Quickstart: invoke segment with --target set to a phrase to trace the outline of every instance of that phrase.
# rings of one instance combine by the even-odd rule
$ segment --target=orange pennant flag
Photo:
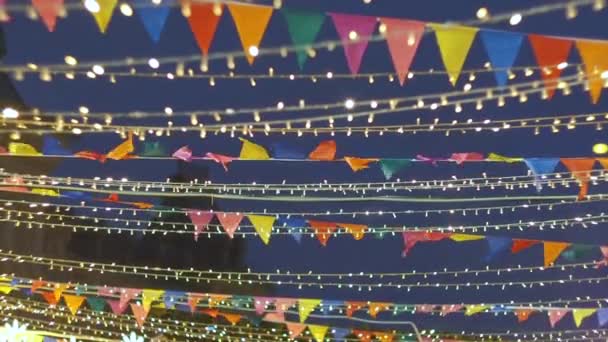
[[[589,86],[592,103],[596,104],[599,100],[604,83],[604,81],[601,76],[604,71],[608,71],[608,60],[606,57],[608,54],[608,43],[596,41],[578,40],[576,44],[584,64]]]
[[[366,158],[348,157],[344,157],[344,159],[354,172],[369,168],[369,164],[378,161],[378,159],[374,158]]]
[[[127,140],[117,146],[111,151],[106,154],[107,159],[119,160],[124,159],[129,156],[128,155],[134,151],[133,136],[132,132],[129,132]]]
[[[130,303],[130,306],[133,314],[139,327],[142,328],[147,317],[148,313],[142,306],[138,304]]]
[[[328,140],[326,141],[322,141],[308,156],[310,160],[329,161],[336,159],[335,158],[337,146],[336,148],[336,142],[333,140]]]
[[[221,15],[223,11],[223,7],[221,3],[191,3],[190,6],[191,10],[191,14],[188,18],[189,25],[194,35],[198,45],[203,55],[207,55],[209,51],[209,48],[213,40]]]
[[[530,314],[534,312],[534,310],[528,309],[518,309],[514,311],[517,317],[518,323],[521,323],[527,321],[530,315]]]
[[[213,307],[215,306],[221,302],[231,298],[231,295],[210,294],[209,294],[209,307]]]
[[[42,280],[34,280],[33,282],[32,280],[31,291],[34,292],[35,292],[40,288],[45,286],[45,282]]]
[[[580,159],[572,158],[561,158],[560,160],[572,174],[572,176],[578,180],[580,184],[580,189],[578,199],[583,200],[586,196],[588,192],[589,182],[591,175],[591,171],[596,161],[595,159],[591,158]]]
[[[191,312],[195,312],[198,304],[202,297],[200,294],[198,294],[190,293],[188,296],[188,304],[191,310]]]
[[[374,335],[375,335],[377,340],[381,342],[392,342],[394,337],[395,336],[391,333],[385,332],[375,332]]]
[[[65,295],[64,293],[63,297],[66,304],[66,305],[72,314],[73,315],[75,315],[82,304],[84,302],[85,298],[84,296],[70,295]]]
[[[360,342],[371,342],[372,340],[372,333],[368,331],[360,330],[353,329],[352,333],[356,336],[358,337]]]
[[[352,316],[356,311],[360,310],[366,306],[368,304],[365,302],[345,302],[346,306],[346,314],[348,317],[352,317]]]
[[[390,306],[390,303],[374,302],[370,302],[368,306],[368,312],[371,317],[376,318],[376,317],[379,312],[387,310]]]
[[[236,325],[241,319],[241,315],[237,314],[221,313],[220,313],[225,319],[233,325]]]
[[[41,294],[45,300],[46,300],[49,305],[54,306],[58,303],[58,300],[53,292],[41,292]]]
[[[201,312],[202,313],[207,315],[213,318],[215,318],[220,314],[219,310],[215,309],[202,309]]]
[[[551,265],[559,256],[563,251],[571,245],[570,243],[556,242],[544,242],[544,266],[546,267]]]
[[[337,227],[336,223],[332,222],[320,221],[312,220],[308,220],[308,223],[314,230],[317,238],[323,246],[326,246],[329,239]]]
[[[350,233],[352,234],[355,240],[362,240],[365,234],[365,230],[369,227],[366,225],[357,224],[345,223],[338,223],[338,225],[344,228]]]
[[[287,328],[291,339],[295,339],[302,334],[302,332],[306,329],[306,325],[304,324],[289,322],[285,322]]]
[[[273,8],[270,6],[250,5],[233,3],[229,3],[228,6],[231,13],[249,64],[251,65],[258,53],[258,46],[264,34],[269,21],[273,12]]]
[[[608,169],[608,158],[599,158],[596,160],[598,160],[604,169]]]

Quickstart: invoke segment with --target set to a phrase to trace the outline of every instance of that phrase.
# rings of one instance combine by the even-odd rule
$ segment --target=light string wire
[[[481,282],[443,283],[439,282],[435,283],[425,282],[408,283],[392,282],[387,283],[325,282],[317,282],[293,280],[267,280],[260,276],[256,279],[243,279],[238,276],[216,277],[212,278],[198,275],[204,273],[196,271],[173,269],[166,269],[157,267],[117,265],[79,261],[66,261],[58,259],[30,256],[1,252],[2,262],[24,263],[49,267],[52,270],[58,267],[60,271],[84,270],[90,272],[96,271],[101,274],[105,272],[150,278],[159,278],[181,280],[188,282],[193,281],[199,282],[203,281],[208,283],[219,282],[242,285],[247,284],[270,284],[282,286],[298,286],[298,290],[304,287],[333,287],[340,288],[344,287],[361,291],[365,288],[369,291],[382,288],[405,288],[408,292],[412,289],[420,288],[448,290],[452,289],[459,290],[463,288],[474,288],[478,290],[483,287],[499,287],[503,288],[515,286],[526,288],[531,288],[535,286],[541,286],[576,283],[598,284],[608,279],[607,276],[576,278],[571,274],[565,279],[549,279],[526,281]]]
[[[472,25],[497,23],[508,21],[511,17],[515,13],[528,17],[564,10],[569,7],[576,6],[594,5],[594,9],[602,9],[604,6],[595,5],[599,0],[573,0],[571,1],[537,6],[524,9],[497,14],[483,20],[477,19],[456,22],[450,21],[450,24]],[[49,69],[59,69],[63,70],[70,69],[90,68],[96,65],[102,65],[105,67],[118,67],[144,65],[148,64],[149,58],[132,58],[128,57],[121,59],[91,61],[80,63],[76,66],[70,66],[62,64],[50,64],[39,67]],[[345,44],[342,40],[327,40],[304,45],[294,45],[278,47],[264,48],[258,48],[258,52],[257,56],[270,55],[282,55],[286,53],[312,49],[325,48],[331,49]],[[201,54],[194,55],[174,56],[156,58],[160,64],[170,64],[196,62],[201,60]],[[250,55],[240,50],[227,52],[211,53],[206,56],[207,61],[218,59],[241,57],[245,57]],[[382,34],[358,37],[361,39],[365,39],[370,42],[384,41],[386,37]],[[27,69],[28,65],[15,65],[13,66],[5,66],[5,71]],[[346,44],[353,44],[358,41],[348,41]]]
[[[325,211],[313,212],[308,211],[300,212],[269,211],[265,209],[262,211],[252,211],[242,210],[238,212],[244,215],[271,215],[279,217],[304,216],[352,216],[354,219],[357,215],[364,216],[391,216],[396,219],[398,215],[409,215],[424,214],[426,218],[431,214],[460,214],[465,217],[467,213],[471,212],[476,216],[483,214],[490,215],[493,211],[497,211],[502,214],[506,211],[515,212],[517,209],[546,210],[552,211],[554,207],[558,207],[570,205],[582,205],[599,203],[607,200],[608,194],[592,194],[587,196],[587,200],[583,201],[573,200],[556,202],[528,203],[516,205],[502,206],[468,207],[441,209],[403,210],[392,211],[394,210],[334,211],[329,210]],[[151,208],[147,208],[104,206],[87,205],[88,202],[84,200],[77,204],[59,204],[47,202],[24,200],[14,200],[0,199],[0,205],[6,206],[19,205],[26,205],[30,208],[36,208],[40,207],[44,208],[51,207],[58,211],[62,210],[69,211],[72,209],[87,209],[93,212],[102,211],[116,211],[120,215],[126,212],[135,216],[139,214],[149,213],[153,213],[161,217],[166,213],[170,214],[181,213],[186,215],[194,209],[188,208],[170,207],[162,205]],[[60,196],[58,197],[74,200],[73,198]]]

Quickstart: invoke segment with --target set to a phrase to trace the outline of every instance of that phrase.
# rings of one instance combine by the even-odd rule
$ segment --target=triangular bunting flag
[[[313,312],[318,305],[322,303],[320,299],[299,299],[298,302],[298,308],[300,323],[304,323],[310,314],[312,312]]]
[[[196,312],[196,309],[199,302],[202,298],[202,294],[190,293],[188,295],[188,305],[192,313]]]
[[[306,325],[298,323],[287,322],[285,323],[289,333],[290,339],[295,339],[302,334],[302,332],[306,329]]]
[[[375,332],[374,334],[376,338],[379,342],[391,342],[394,340],[394,336],[392,333],[384,332]]]
[[[281,11],[284,16],[287,23],[288,31],[295,46],[301,47],[296,51],[298,66],[302,69],[308,56],[308,52],[306,46],[313,44],[325,20],[325,14],[321,12],[316,12],[283,8]]]
[[[64,290],[65,291],[68,287],[68,285],[66,284],[55,284],[55,288],[53,292],[56,300],[59,301]]]
[[[366,158],[348,157],[344,157],[344,159],[354,172],[369,168],[369,164],[378,161],[378,159],[372,158]]]
[[[502,237],[486,236],[486,240],[488,244],[488,255],[485,260],[492,260],[498,254],[509,249],[512,245],[512,239],[510,238]]]
[[[540,183],[541,177],[544,175],[553,173],[560,160],[559,158],[526,158],[524,160],[527,166],[532,172],[534,176],[535,180],[535,184],[539,192],[542,188],[542,185]]]
[[[317,238],[320,242],[322,246],[326,246],[329,239],[337,227],[337,224],[333,222],[320,221],[314,220],[308,220],[308,223],[313,229]]]
[[[372,336],[371,332],[362,330],[353,329],[352,332],[353,335],[357,336],[360,342],[371,342],[372,340]]]
[[[529,318],[530,314],[534,312],[534,310],[528,309],[517,309],[516,308],[515,313],[519,324],[520,323],[527,321]]]
[[[72,153],[66,149],[60,142],[58,139],[52,136],[44,136],[42,152],[43,155],[66,155],[66,156]]]
[[[105,301],[103,298],[95,297],[87,297],[87,303],[91,310],[94,311],[104,311],[105,307]]]
[[[608,169],[608,158],[598,158],[597,160],[601,165],[604,169]]]
[[[214,213],[206,211],[202,211],[193,209],[187,211],[187,214],[195,228],[194,237],[195,242],[198,240],[198,236],[202,231],[206,230],[208,225],[212,219],[214,215]]]
[[[569,249],[562,253],[562,256],[565,260],[573,262],[584,258],[595,252],[597,250],[597,246],[580,244],[572,244]]]
[[[32,0],[32,4],[33,6],[39,14],[42,20],[49,31],[52,32],[54,31],[56,24],[57,18],[63,6],[64,0]]]
[[[239,158],[245,160],[267,160],[271,158],[265,148],[261,146],[251,142],[243,138],[238,138],[243,142]]]
[[[164,302],[165,307],[169,309],[174,309],[175,307],[176,301],[180,300],[181,298],[186,296],[187,295],[183,292],[179,291],[165,291]]]
[[[160,36],[165,24],[167,18],[170,12],[171,6],[169,3],[170,1],[165,0],[166,3],[160,5],[144,6],[140,8],[137,8],[137,13],[138,12],[141,19],[146,30],[153,42],[158,43]]]
[[[124,288],[120,289],[120,304],[126,308],[127,305],[131,300],[135,298],[141,293],[141,289],[127,288]]]
[[[144,142],[144,151],[140,154],[141,156],[152,157],[162,157],[166,156],[167,153],[162,145],[158,141],[156,142]]]
[[[41,288],[45,286],[45,282],[42,280],[33,280],[31,286],[31,290],[32,292],[36,292],[39,288]]]
[[[72,314],[72,315],[76,315],[77,312],[80,307],[83,303],[86,297],[82,296],[70,295],[65,295],[64,293],[63,297],[66,305]]]
[[[327,326],[312,325],[308,325],[308,328],[316,341],[319,342],[323,342],[329,327]]]
[[[182,160],[186,162],[191,162],[192,160],[192,150],[187,145],[181,147],[172,154],[172,157],[178,159]]]
[[[240,314],[226,313],[220,313],[225,319],[233,325],[236,325],[240,321],[242,317]]]
[[[323,141],[309,154],[308,158],[311,160],[316,160],[327,161],[334,160],[336,153],[336,142],[333,140],[326,140],[328,141]]]
[[[601,327],[608,323],[608,309],[602,308],[603,309],[598,309],[597,312],[598,325]]]
[[[578,49],[585,68],[587,79],[589,86],[592,103],[596,104],[599,100],[604,83],[604,80],[601,76],[604,71],[608,71],[608,61],[605,57],[608,53],[608,43],[597,41],[592,41],[580,40],[575,43]]]
[[[347,223],[339,223],[338,225],[343,228],[347,230],[350,234],[352,234],[355,239],[356,240],[362,240],[365,234],[365,230],[369,227],[366,225]]]
[[[117,0],[96,0],[99,5],[100,9],[98,12],[91,14],[93,15],[101,33],[105,33],[108,25],[112,17],[115,8],[117,4]]]
[[[297,304],[297,300],[296,299],[288,298],[276,298],[275,302],[275,306],[277,313],[282,314],[286,311],[291,307]]]
[[[352,317],[352,316],[355,312],[360,310],[364,308],[367,304],[366,302],[359,302],[347,301],[349,302],[345,302],[346,308],[346,313],[347,317]]]
[[[198,45],[203,55],[207,55],[215,34],[221,16],[216,15],[214,11],[214,6],[224,6],[220,3],[190,3],[191,14],[188,18],[189,25],[194,35]]]
[[[4,294],[10,294],[11,291],[12,293],[13,287],[10,285],[0,285],[0,292]]]
[[[409,252],[417,243],[422,242],[439,241],[444,239],[450,237],[450,234],[446,233],[436,232],[403,232],[404,245],[404,249],[402,253],[403,257],[407,256]]]
[[[382,171],[384,175],[386,180],[388,180],[392,178],[394,174],[407,167],[412,164],[411,160],[405,159],[380,159],[379,162]]]
[[[570,246],[570,243],[558,242],[550,242],[546,241],[543,242],[544,246],[544,266],[546,267],[551,265],[559,256],[566,248]]]
[[[351,15],[336,13],[329,13],[332,19],[339,36],[342,42],[348,66],[352,74],[358,74],[363,56],[366,50],[368,43],[370,37],[374,31],[377,21],[376,17],[370,16]]]
[[[269,21],[272,15],[273,8],[269,6],[251,5],[233,3],[229,3],[228,6],[231,13],[249,64],[252,64],[257,54],[251,54],[252,47],[258,48],[260,42],[263,36]]]
[[[237,159],[237,158],[229,156],[214,153],[208,152],[207,154],[206,152],[206,157],[222,165],[225,171],[227,172],[228,170],[228,164]]]
[[[42,155],[41,153],[36,150],[36,148],[29,144],[13,142],[11,142],[10,144],[9,142],[8,150],[9,154],[14,155],[19,155],[38,156]]]
[[[566,309],[556,309],[554,310],[550,310],[548,311],[548,315],[551,327],[554,328],[555,326],[570,310]]]
[[[548,98],[551,99],[557,87],[557,83],[561,74],[561,70],[557,67],[559,64],[567,61],[573,42],[570,40],[560,39],[542,35],[530,34],[529,33],[528,38],[538,65],[542,68],[540,72],[542,78],[545,84],[547,91]]]
[[[217,213],[216,217],[217,217],[220,223],[223,227],[225,231],[230,238],[234,238],[234,234],[244,216],[239,213],[227,213]]]
[[[457,304],[452,304],[450,305],[442,305],[441,308],[441,315],[445,316],[451,313],[455,313],[460,311],[463,307],[463,305]]]
[[[265,321],[277,323],[283,323],[285,322],[285,318],[283,313],[276,313],[272,312],[266,314],[263,319]]]
[[[280,222],[279,225],[286,228],[290,230],[292,236],[297,243],[301,243],[302,235],[301,228],[306,226],[306,220],[302,218],[291,217],[287,218],[281,217],[279,219]]]
[[[273,298],[269,297],[254,297],[254,307],[257,315],[263,315],[266,310],[266,308],[268,304],[272,304],[273,300]]]
[[[164,291],[164,290],[143,289],[142,294],[142,301],[143,307],[145,311],[149,311],[151,306],[152,302],[159,300],[162,295],[163,297]]]
[[[536,240],[517,239],[513,239],[513,243],[511,247],[511,253],[515,254],[520,252],[536,244],[540,243],[540,241]]]
[[[260,238],[266,245],[268,244],[272,231],[274,223],[276,219],[274,216],[251,215],[247,215],[248,218],[254,227]]]
[[[112,312],[116,315],[121,315],[127,307],[126,305],[121,305],[120,301],[116,300],[112,300],[108,299],[107,302],[108,304],[111,308]]]
[[[109,159],[118,160],[125,159],[128,155],[134,151],[133,136],[132,132],[129,132],[127,140],[117,146],[112,150],[105,155]]]
[[[478,28],[453,25],[439,24],[428,24],[435,31],[437,42],[445,68],[449,76],[450,82],[455,86],[473,41],[478,30]]]
[[[471,241],[480,240],[485,238],[486,237],[482,235],[462,234],[452,234],[448,237],[454,241],[458,242]]]
[[[209,294],[208,297],[209,297],[208,301],[209,305],[209,307],[214,307],[220,304],[222,304],[222,302],[229,300],[231,297],[231,295],[215,294]]]
[[[508,71],[513,65],[520,49],[523,38],[522,34],[514,32],[489,30],[482,30],[480,33],[481,38],[489,58],[491,66],[494,70],[496,81],[499,86],[504,86],[507,84],[508,76]]]
[[[578,328],[581,324],[583,320],[584,319],[594,314],[597,310],[598,309],[572,309],[573,318],[576,326]]]
[[[482,161],[484,160],[484,156],[480,153],[473,152],[470,152],[466,153],[454,153],[450,156],[449,160],[456,162],[457,165],[462,165],[464,162],[469,161]]]
[[[501,155],[494,153],[489,153],[487,157],[488,162],[489,161],[498,162],[502,162],[511,163],[520,162],[524,160],[523,158],[513,157],[509,157]]]
[[[380,312],[388,309],[390,305],[389,303],[371,302],[368,305],[368,313],[371,317],[376,318],[378,313]]]
[[[133,314],[139,327],[142,328],[147,317],[148,313],[148,311],[144,309],[144,307],[138,304],[131,303],[130,306]]]
[[[58,300],[53,292],[42,292],[40,293],[47,302],[48,304],[53,306],[57,304],[58,302]]]
[[[591,171],[595,163],[595,159],[589,158],[582,159],[568,158],[562,158],[560,160],[572,174],[573,177],[579,181],[580,185],[580,189],[578,197],[579,200],[584,200],[587,195],[589,186],[589,182],[591,175]]]
[[[272,152],[271,154],[274,159],[293,159],[302,160],[306,159],[306,152],[304,152],[303,147],[292,142],[276,142],[272,144],[271,150]]]
[[[465,316],[469,316],[477,314],[482,312],[489,308],[489,306],[487,305],[467,305],[465,311]]]
[[[381,23],[385,25],[386,30],[384,35],[388,45],[394,67],[397,73],[401,85],[403,85],[414,57],[424,33],[426,23],[418,21],[389,18],[380,18]]]

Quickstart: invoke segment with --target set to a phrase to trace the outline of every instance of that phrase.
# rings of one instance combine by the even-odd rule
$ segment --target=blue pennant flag
[[[179,291],[165,291],[164,298],[164,303],[166,308],[171,309],[175,308],[176,304],[176,302],[185,297],[185,292]],[[185,305],[189,312],[190,310],[189,306]]]
[[[511,32],[488,30],[482,30],[480,34],[482,40],[489,58],[492,67],[495,71],[495,76],[498,86],[504,86],[507,84],[508,76],[508,69],[512,67],[520,49],[523,39],[523,35],[519,33]]]
[[[88,193],[77,191],[66,191],[61,193],[62,196],[65,197],[73,199],[82,200],[87,200],[92,199],[92,196]]]
[[[292,231],[292,235],[298,244],[301,242],[302,235],[299,231],[302,227],[306,227],[307,223],[305,219],[297,217],[286,218],[282,217],[278,219],[278,224],[283,227]]]
[[[301,145],[297,145],[284,143],[275,143],[271,145],[271,149],[273,158],[278,159],[301,159],[303,160],[307,158],[307,153],[301,149]]]
[[[165,24],[167,18],[169,14],[172,7],[170,1],[166,0],[162,5],[152,5],[148,3],[141,7],[137,9],[137,10],[145,28],[149,35],[152,40],[156,43],[160,40],[160,36]]]
[[[597,313],[598,324],[600,327],[606,325],[604,324],[608,323],[608,309],[604,308],[600,309],[598,309],[596,315]]]
[[[558,158],[526,158],[524,160],[527,166],[532,172],[534,176],[535,180],[535,184],[538,191],[541,191],[542,187],[540,180],[543,175],[553,173],[561,160]]]
[[[258,326],[261,324],[262,320],[262,316],[258,316],[254,314],[250,314],[246,316],[248,317],[247,318],[250,323],[257,327]]]
[[[335,311],[344,306],[345,302],[344,301],[334,300],[323,300],[323,310],[322,312],[324,315],[328,315]],[[331,306],[331,311],[330,309]]]
[[[488,254],[485,258],[486,261],[490,261],[500,253],[510,249],[512,242],[511,238],[500,237],[486,236],[486,238],[488,245]]]
[[[42,151],[43,155],[71,155],[72,153],[62,146],[58,139],[52,136],[45,136],[43,140],[43,144]]]
[[[345,341],[345,337],[350,334],[350,330],[345,328],[333,328],[332,330],[333,336],[335,341]]]

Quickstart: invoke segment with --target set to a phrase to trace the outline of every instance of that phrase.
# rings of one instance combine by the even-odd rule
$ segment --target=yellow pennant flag
[[[64,291],[68,288],[68,285],[66,284],[56,284],[54,291],[53,291],[55,299],[58,301],[60,299],[63,292]]]
[[[483,236],[478,235],[462,234],[453,234],[449,237],[454,241],[458,242],[469,241],[480,240],[486,238]]]
[[[257,54],[259,44],[264,34],[269,21],[273,12],[273,7],[269,6],[252,5],[244,4],[229,3],[228,7],[232,16],[249,64],[252,64]]]
[[[308,328],[313,336],[317,342],[321,342],[323,341],[328,330],[328,326],[310,325],[308,325]]]
[[[31,193],[34,194],[45,196],[55,197],[59,197],[60,195],[57,191],[49,189],[36,188],[32,188],[34,189],[31,189]]]
[[[321,299],[299,299],[298,302],[298,307],[300,319],[300,322],[303,323],[314,309],[321,303]]]
[[[581,326],[582,320],[590,316],[595,313],[598,309],[573,309],[572,312],[574,320],[575,323],[577,328]]]
[[[437,42],[443,62],[452,84],[455,85],[457,81],[465,60],[471,47],[473,41],[479,28],[444,24],[428,24],[435,32]]]
[[[251,215],[247,215],[248,218],[254,227],[259,236],[264,243],[264,244],[268,244],[272,231],[275,220],[274,216]]]
[[[517,162],[521,162],[525,159],[521,158],[513,157],[508,157],[504,156],[494,153],[490,153],[487,157],[486,161],[487,160],[489,161],[500,162],[513,163]]]
[[[108,159],[119,160],[123,159],[127,156],[134,151],[133,136],[132,132],[129,132],[127,140],[115,147],[112,151],[108,152],[106,156]]]
[[[34,146],[28,144],[22,143],[11,142],[8,147],[9,153],[9,154],[14,155],[23,155],[38,156],[43,154],[39,152],[38,152]]]
[[[69,309],[73,316],[74,314],[75,316],[82,303],[84,302],[85,298],[84,296],[70,295],[68,295],[64,294],[63,297],[66,305]]]
[[[261,146],[251,142],[243,138],[239,138],[243,143],[240,154],[239,158],[247,160],[266,160],[271,158],[265,148]]]
[[[2,284],[4,285],[0,285],[0,292],[4,294],[10,294],[10,293],[13,289],[10,285],[6,285]]]
[[[469,305],[471,306],[467,306],[465,312],[465,316],[470,316],[484,311],[490,307],[487,305]]]
[[[98,26],[101,33],[105,33],[108,25],[112,17],[115,8],[117,4],[117,0],[96,0],[99,6],[99,11],[95,13],[92,13]]]
[[[157,300],[164,294],[164,290],[143,289],[142,294],[142,301],[143,307],[146,312],[149,311],[152,303],[153,302]]]

